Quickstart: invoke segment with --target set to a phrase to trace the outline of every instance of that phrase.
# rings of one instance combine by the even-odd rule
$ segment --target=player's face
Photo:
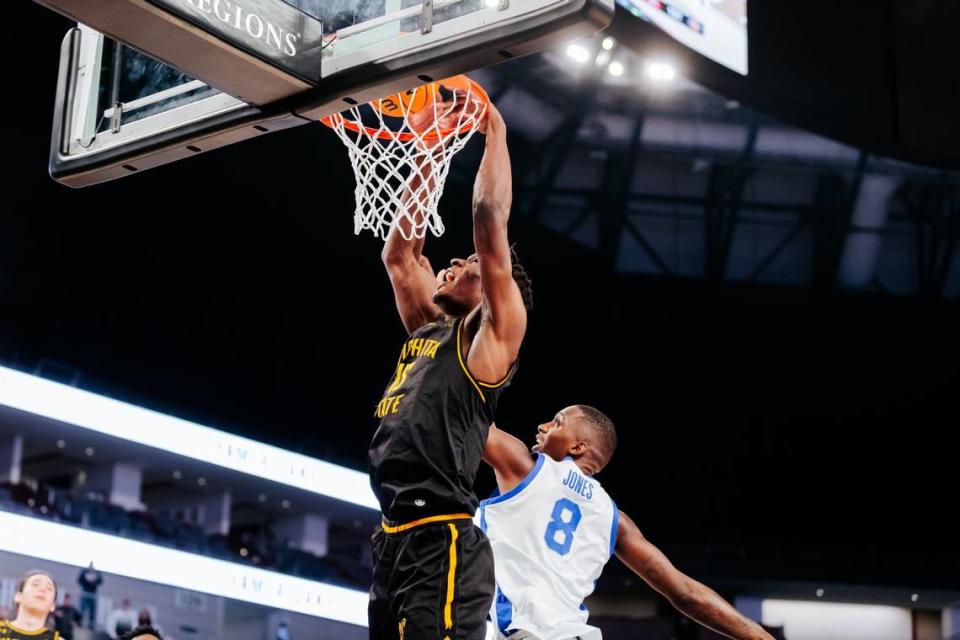
[[[437,275],[437,288],[433,297],[433,302],[439,306],[448,316],[463,316],[480,304],[482,297],[478,256],[474,254],[465,259],[455,259],[451,260],[450,266],[440,271]]]
[[[575,423],[571,418],[575,410],[574,408],[567,408],[557,413],[552,420],[538,426],[536,438],[537,443],[532,447],[532,451],[543,453],[555,460],[561,460],[570,454],[570,449],[577,444],[578,440]]]
[[[32,612],[43,613],[53,611],[55,607],[55,586],[51,578],[45,575],[39,574],[27,579],[22,591],[16,594],[15,601],[18,605]]]

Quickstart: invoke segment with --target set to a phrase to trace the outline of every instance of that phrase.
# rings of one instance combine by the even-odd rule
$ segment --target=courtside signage
[[[319,61],[322,54],[322,23],[281,0],[150,0],[155,4],[198,25],[205,30],[226,41],[270,62],[276,63],[288,71],[309,80],[319,80]]]
[[[9,369],[0,367],[0,404],[103,434],[172,453],[372,509],[380,508],[370,488],[368,474],[218,430]]]
[[[85,568],[92,560],[99,570],[122,576],[247,602],[366,627],[368,593],[255,568],[48,521],[0,511],[0,550],[62,564]]]

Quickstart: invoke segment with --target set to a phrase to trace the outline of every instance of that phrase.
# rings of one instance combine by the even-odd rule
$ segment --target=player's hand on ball
[[[464,111],[467,102],[465,96],[457,95],[449,100],[439,100],[432,102],[424,108],[408,115],[407,119],[409,128],[420,138],[419,146],[428,150],[444,142],[449,135],[453,135],[464,122]]]
[[[478,127],[478,131],[486,136],[490,129],[491,125],[495,128],[504,126],[504,122],[502,116],[499,111],[492,103],[490,103]]]
[[[419,136],[423,136],[436,122],[436,116],[433,104],[431,104],[415,112],[407,114],[407,122],[410,129]]]

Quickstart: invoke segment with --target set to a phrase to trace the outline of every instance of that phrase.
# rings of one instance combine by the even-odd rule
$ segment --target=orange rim
[[[398,140],[404,142],[416,139],[416,135],[409,132],[397,132],[389,130],[368,127],[355,120],[338,113],[322,118],[320,121],[327,126],[333,128],[339,125],[358,133],[364,133],[368,136],[386,140]],[[471,98],[483,104],[485,108],[489,106],[489,97],[483,88],[477,83],[465,75],[458,75],[438,81],[434,84],[452,83],[455,88],[461,88],[465,85],[470,90]],[[445,137],[454,132],[459,135],[469,132],[479,124],[479,120],[475,120],[455,128],[449,128],[425,134],[422,138],[428,140],[433,140],[439,137]]]

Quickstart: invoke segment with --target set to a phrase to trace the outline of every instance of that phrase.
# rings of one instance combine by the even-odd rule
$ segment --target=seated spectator
[[[57,587],[51,576],[44,571],[34,570],[26,573],[19,582],[14,596],[15,616],[13,620],[0,620],[0,639],[21,640],[59,640],[59,633],[47,628],[47,619],[55,609]]]
[[[128,599],[122,599],[120,608],[114,609],[108,617],[105,627],[108,634],[113,638],[117,638],[129,632],[137,627],[138,617],[137,612],[132,609]]]
[[[70,594],[68,593],[63,596],[62,604],[58,606],[54,612],[54,625],[55,629],[64,640],[73,640],[75,627],[81,624],[82,617],[79,611],[73,606]]]

